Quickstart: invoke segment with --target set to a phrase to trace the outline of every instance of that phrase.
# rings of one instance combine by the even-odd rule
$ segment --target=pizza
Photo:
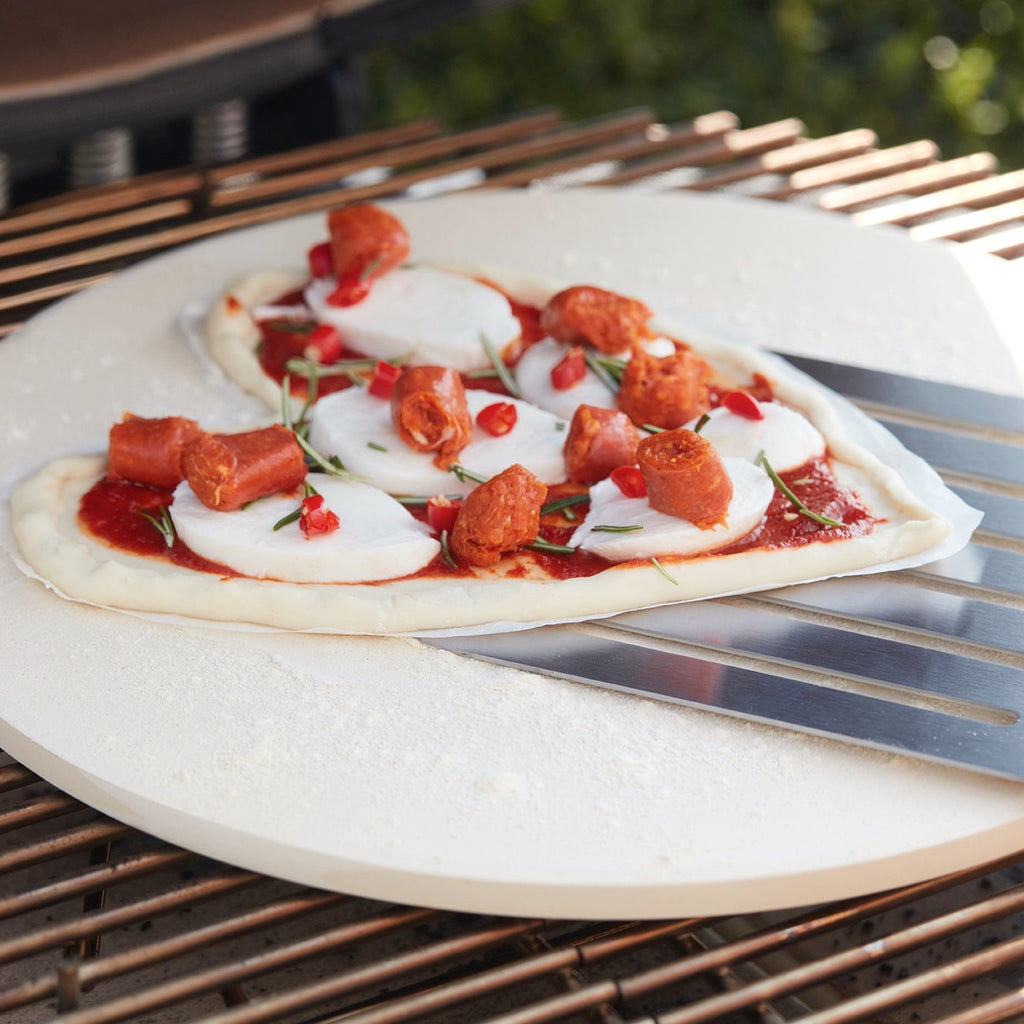
[[[583,620],[643,608],[925,562],[965,543],[975,522],[932,472],[871,421],[783,361],[755,348],[694,335],[662,320],[640,299],[588,283],[524,281],[487,268],[443,267],[417,262],[400,217],[376,204],[354,204],[329,213],[325,240],[311,244],[302,270],[257,268],[225,289],[204,318],[204,345],[231,383],[264,399],[267,416],[229,434],[169,410],[159,418],[127,414],[111,426],[107,451],[56,459],[21,484],[12,497],[13,527],[24,567],[65,597],[119,610],[235,625],[318,632],[424,635]]]

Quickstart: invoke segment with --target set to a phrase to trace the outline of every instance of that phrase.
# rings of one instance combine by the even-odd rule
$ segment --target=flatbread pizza
[[[277,629],[344,633],[423,634],[509,628],[611,615],[623,611],[918,563],[963,545],[976,521],[917,459],[831,393],[769,354],[680,331],[635,298],[584,283],[510,281],[493,268],[446,268],[417,263],[400,219],[376,205],[351,205],[330,213],[327,240],[311,246],[302,270],[256,269],[224,290],[204,320],[204,344],[232,383],[264,399],[268,419],[229,435],[182,416],[126,417],[111,426],[108,451],[58,459],[21,484],[12,498],[13,529],[26,568],[66,597],[126,611]]]

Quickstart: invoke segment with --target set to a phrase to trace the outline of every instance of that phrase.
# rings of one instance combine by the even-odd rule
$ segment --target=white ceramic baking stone
[[[341,638],[213,630],[155,623],[61,600],[0,556],[0,745],[51,782],[118,819],[213,857],[316,886],[443,908],[545,916],[614,918],[745,912],[844,897],[918,880],[1024,847],[1024,786],[477,662],[399,639]],[[587,280],[638,295],[673,317],[734,340],[1019,394],[1024,393],[1024,340],[1013,309],[1020,291],[1020,272],[999,261],[797,208],[711,196],[584,192],[480,193],[402,205],[416,255],[451,263],[466,261],[576,283]],[[149,261],[48,310],[0,345],[0,432],[3,494],[41,463],[62,453],[102,449],[109,426],[127,409],[143,415],[179,413],[228,429],[265,414],[260,404],[231,387],[184,343],[176,324],[181,311],[255,265],[297,264],[325,231],[319,215],[221,237]],[[6,502],[0,526],[9,545]]]

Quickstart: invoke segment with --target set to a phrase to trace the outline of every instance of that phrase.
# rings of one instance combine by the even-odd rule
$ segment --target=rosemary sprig
[[[292,432],[306,458],[307,464],[333,476],[346,479],[360,479],[355,475],[346,470],[342,462],[336,455],[326,458],[315,449],[304,434],[301,424],[297,426],[293,418],[290,399],[290,377],[287,373],[282,380],[281,397],[281,411],[283,425]]]
[[[653,566],[673,585],[678,586],[678,580],[671,575],[662,565],[657,558],[652,556],[650,560]]]
[[[301,517],[302,506],[300,506],[280,519],[272,526],[272,530],[275,532],[296,521]],[[304,497],[308,498],[318,493],[314,487],[306,481],[303,481]]]
[[[626,365],[625,361],[617,358],[601,356],[588,349],[584,349],[584,359],[588,367],[614,395],[619,389]]]
[[[693,429],[695,433],[700,433],[700,432],[710,419],[709,413],[704,413],[698,420]]]
[[[644,423],[642,425],[642,429],[650,433],[654,434],[664,432],[668,428],[662,428],[652,424]]]
[[[771,466],[763,450],[760,450],[754,464],[762,467],[775,485],[790,502],[799,513],[823,525],[837,527],[844,526],[841,522],[813,511],[804,504],[782,480]]]
[[[535,540],[524,546],[535,550],[549,553],[571,555],[575,553],[577,549],[567,545],[556,544],[538,536]]]
[[[457,463],[453,463],[447,469],[454,474],[460,482],[470,481],[482,484],[488,482],[488,478],[480,475],[469,470]]]
[[[405,495],[403,496],[394,496],[394,500],[406,507],[423,507],[427,505],[431,497],[420,495]],[[448,494],[443,496],[451,501],[461,500],[462,494]]]
[[[447,566],[453,570],[458,570],[458,565],[451,553],[448,541],[448,530],[442,530],[439,538],[440,544],[440,551],[442,558]]]
[[[553,500],[543,505],[540,510],[541,515],[547,515],[559,511],[565,510],[575,505],[590,501],[589,493],[581,493],[566,496]]]
[[[301,506],[280,519],[273,525],[272,530],[276,532],[288,525],[297,521],[301,515]]]
[[[631,525],[614,525],[598,524],[591,527],[592,532],[598,532],[621,533],[638,531],[643,529],[643,526],[639,524]]]
[[[161,534],[167,547],[173,547],[175,536],[175,528],[167,506],[161,505],[159,509],[159,517],[155,516],[147,511],[139,510],[138,514],[151,523]]]
[[[328,365],[323,365],[302,357],[293,357],[285,362],[285,369],[289,372],[301,377],[347,376],[356,383],[361,384],[365,383],[364,379],[359,375],[359,371],[370,371],[376,365],[377,359],[344,359]]]
[[[381,452],[386,452],[388,451],[387,447],[378,443],[374,441],[367,441],[367,447],[373,450]]]
[[[356,475],[346,470],[340,459],[336,456],[326,458],[315,449],[301,433],[295,431],[295,438],[310,462],[324,472],[337,477],[347,479],[359,479]]]
[[[496,374],[509,394],[516,398],[522,398],[522,393],[510,369],[504,362],[485,333],[480,332],[480,338],[481,344]]]

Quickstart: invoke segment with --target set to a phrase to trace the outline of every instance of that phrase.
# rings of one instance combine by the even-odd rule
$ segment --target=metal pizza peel
[[[575,625],[426,641],[456,653],[658,700],[667,701],[1013,779],[1024,779],[1024,440],[1024,399],[807,359],[791,359],[796,366],[861,406],[937,469],[949,487],[985,515],[981,526],[966,549],[941,562],[899,572],[814,583],[752,595],[661,607]]]

